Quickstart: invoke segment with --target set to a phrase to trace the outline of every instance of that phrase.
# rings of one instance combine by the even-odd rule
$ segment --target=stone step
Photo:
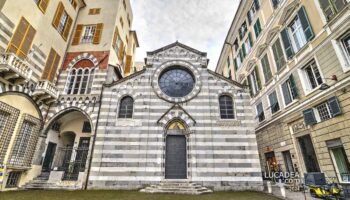
[[[198,195],[203,194],[210,193],[213,191],[199,184],[195,183],[191,183],[187,181],[179,182],[181,181],[173,181],[167,182],[169,181],[164,181],[156,185],[151,185],[145,188],[140,190],[140,192],[153,193],[160,193],[179,194],[183,194]]]

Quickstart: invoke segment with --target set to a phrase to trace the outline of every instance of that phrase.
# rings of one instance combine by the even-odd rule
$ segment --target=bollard
[[[272,190],[271,181],[267,181],[267,185],[268,193],[271,194],[272,192]]]

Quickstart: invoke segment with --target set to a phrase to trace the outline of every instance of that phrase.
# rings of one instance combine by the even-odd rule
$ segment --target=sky
[[[215,70],[216,65],[221,52],[222,47],[228,31],[239,3],[239,0],[131,0],[134,18],[132,27],[137,33],[140,46],[137,50],[136,55],[136,61],[143,61],[146,56],[146,51],[152,51],[177,41],[203,52],[207,52],[210,60],[209,65],[210,69]]]

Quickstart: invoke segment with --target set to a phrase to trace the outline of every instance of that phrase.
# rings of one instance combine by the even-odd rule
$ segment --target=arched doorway
[[[186,130],[184,125],[180,121],[176,121],[171,123],[168,127],[166,134],[166,142],[165,165],[165,179],[187,179],[187,146],[186,137],[184,134]]]
[[[50,124],[47,131],[46,145],[42,167],[42,172],[46,172],[46,174],[56,174],[62,178],[62,180],[76,181],[81,174],[86,172],[86,166],[90,147],[91,129],[90,119],[80,111],[73,110],[65,113],[59,116],[54,120]]]

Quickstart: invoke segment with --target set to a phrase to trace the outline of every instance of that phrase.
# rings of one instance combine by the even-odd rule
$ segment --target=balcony
[[[34,92],[33,91],[33,96],[35,96],[40,100],[46,103],[47,104],[49,104],[55,101],[59,97],[59,93],[55,85],[49,81],[47,80],[40,80],[36,86]]]
[[[1,53],[0,56],[0,78],[4,79],[5,80],[11,84],[16,85],[22,84],[28,82],[32,76],[32,66],[15,55],[11,53]]]

